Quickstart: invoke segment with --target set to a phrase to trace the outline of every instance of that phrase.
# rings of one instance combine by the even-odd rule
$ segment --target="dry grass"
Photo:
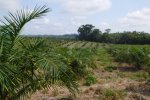
[[[92,71],[95,76],[97,80],[97,83],[93,85],[89,86],[85,86],[83,85],[84,81],[82,80],[79,81],[80,87],[79,86],[80,93],[75,97],[72,96],[66,88],[58,88],[57,91],[52,91],[54,90],[50,89],[46,91],[39,91],[36,93],[32,95],[30,100],[150,100],[150,83],[146,83],[146,82],[150,76],[148,75],[146,71],[142,70],[137,70],[133,69],[130,65],[126,64],[119,64],[115,62],[113,62],[113,59],[103,50],[99,50],[99,55],[98,53],[96,57],[95,55],[96,69],[92,70]],[[110,68],[113,67],[110,71],[109,67]]]
[[[149,84],[145,85],[134,80],[132,80],[128,78],[119,78],[121,77],[117,76],[117,72],[116,74],[113,72],[104,72],[100,71],[100,73],[96,73],[95,71],[95,75],[97,75],[101,74],[98,79],[98,76],[97,77],[97,78],[99,81],[95,84],[89,87],[90,86],[85,86],[81,85],[79,89],[80,89],[80,93],[76,96],[78,97],[73,98],[65,88],[58,89],[57,95],[53,95],[55,94],[50,90],[47,90],[49,91],[43,93],[41,91],[37,93],[32,96],[31,100],[35,100],[35,98],[37,98],[36,100],[58,100],[56,99],[63,100],[149,100],[149,96],[150,94],[145,95],[144,93],[149,93],[150,88],[147,88],[150,86]],[[140,91],[144,89],[145,91],[143,94],[142,91]],[[107,79],[108,76],[112,78],[111,79]],[[61,99],[62,98],[64,99]]]

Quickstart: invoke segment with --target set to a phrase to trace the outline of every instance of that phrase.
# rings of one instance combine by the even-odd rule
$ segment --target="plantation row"
[[[150,46],[148,45],[112,45],[108,47],[107,50],[110,55],[111,53],[111,55],[114,59],[116,61],[122,63],[127,63],[134,67],[138,69],[142,69],[142,67],[146,67],[148,68],[147,72],[148,70],[150,73]]]
[[[115,65],[114,62],[118,64],[125,64],[134,70],[141,70],[142,68],[144,74],[143,74],[139,77],[146,77],[146,79],[150,76],[150,50],[150,45],[121,45],[107,44],[103,44],[95,42],[81,41],[62,40],[58,40],[44,39],[44,43],[46,44],[45,49],[48,49],[48,51],[46,50],[47,55],[53,56],[50,58],[52,63],[54,62],[54,67],[49,65],[50,67],[55,68],[60,68],[60,69],[65,67],[69,69],[64,70],[66,74],[68,74],[71,76],[68,78],[72,78],[72,81],[76,81],[76,83],[72,84],[76,87],[72,87],[71,92],[72,92],[76,91],[78,83],[82,80],[82,85],[85,86],[90,86],[94,84],[97,84],[98,80],[103,79],[101,76],[103,72],[104,71],[112,72],[118,68],[118,65]],[[95,68],[97,71],[102,69],[97,77],[94,73]],[[122,72],[116,72],[114,73],[119,73],[119,75],[122,75]],[[63,83],[65,81],[70,81],[60,77],[63,79]],[[70,73],[66,70],[72,71],[74,73]],[[144,80],[145,82],[149,81],[149,80]],[[132,77],[138,77],[133,75]],[[65,84],[66,87],[67,86],[69,84]],[[107,80],[108,76],[107,78],[103,78]],[[41,51],[45,51],[44,49]],[[56,63],[55,61],[56,59],[57,61]],[[104,96],[104,98],[108,98],[106,97]],[[119,99],[115,99],[114,100],[118,100]],[[67,78],[67,76],[64,77]],[[101,100],[106,100],[104,99],[103,99]],[[111,99],[109,100],[113,100],[113,99]]]
[[[105,44],[94,42],[82,41],[78,41],[62,40],[52,40],[50,43],[50,45],[52,45],[56,47],[57,45],[57,47],[70,48],[68,49],[79,48],[85,49],[87,48],[96,49],[101,48],[105,49],[108,53],[109,54],[114,58],[114,60],[120,63],[127,63],[137,68],[137,69],[141,69],[142,66],[146,66],[149,67],[150,65],[150,46],[148,45],[121,45]]]
[[[47,42],[50,46],[55,47],[63,47],[72,49],[75,48],[101,48],[102,46],[102,44],[94,42],[81,41],[77,41],[63,40],[46,40],[49,42]]]
[[[58,40],[60,41],[51,41],[53,45],[60,47],[69,48],[71,49],[76,48],[82,48],[84,49],[89,48],[93,49],[92,48],[96,49],[101,48],[106,49],[108,53],[109,54],[113,57],[115,61],[122,63],[127,63],[132,65],[139,69],[143,66],[145,66],[149,67],[150,65],[150,46],[148,45],[119,45],[107,44],[103,44],[95,42],[79,41],[61,40],[63,41]]]
[[[47,39],[45,43],[48,43],[46,44],[50,46],[49,47],[67,48],[72,49],[76,48],[81,49],[81,48],[84,49],[90,48],[91,49],[102,49],[107,51],[107,53],[111,55],[115,61],[119,62],[120,63],[127,63],[131,65],[137,67],[135,68],[139,69],[143,66],[145,66],[149,67],[150,65],[150,45],[117,45],[109,44],[105,44],[94,42],[82,41],[60,40],[49,40]]]

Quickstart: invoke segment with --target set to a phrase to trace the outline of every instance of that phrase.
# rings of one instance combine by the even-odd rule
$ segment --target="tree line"
[[[94,28],[96,27],[90,24],[85,24],[87,25],[83,25],[78,28],[78,33],[79,33],[77,37],[77,39],[81,40],[90,41],[98,42],[107,43],[122,44],[150,44],[150,34],[148,33],[143,32],[131,31],[133,32],[127,31],[121,32],[111,33],[111,29],[106,29],[105,32],[99,31],[101,30]]]

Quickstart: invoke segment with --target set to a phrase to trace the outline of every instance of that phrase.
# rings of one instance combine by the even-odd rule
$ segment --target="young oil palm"
[[[56,85],[61,85],[65,86],[73,93],[77,90],[76,87],[77,86],[75,81],[74,80],[73,71],[72,73],[71,69],[62,62],[61,63],[62,56],[54,52],[49,48],[46,47],[44,41],[38,40],[33,39],[33,40],[25,42],[21,39],[20,38],[19,34],[24,25],[29,22],[33,19],[39,18],[49,12],[49,8],[45,7],[47,6],[43,6],[41,7],[35,7],[33,11],[29,11],[21,10],[16,12],[18,13],[15,14],[9,13],[9,17],[4,17],[6,21],[2,21],[4,25],[0,27],[0,98],[1,100],[5,100],[6,98],[14,100],[18,99],[21,97],[26,95],[26,94],[34,92],[39,89],[43,88],[47,88],[55,84]]]

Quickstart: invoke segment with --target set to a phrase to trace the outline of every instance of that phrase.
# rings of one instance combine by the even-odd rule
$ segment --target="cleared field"
[[[42,99],[47,100],[52,99],[57,100],[61,100],[63,98],[71,100],[140,100],[142,97],[142,100],[149,100],[150,96],[150,88],[149,84],[150,76],[150,72],[148,72],[149,67],[148,62],[147,66],[143,64],[142,69],[137,69],[134,65],[138,59],[145,59],[145,60],[146,61],[140,60],[141,64],[143,63],[144,64],[149,58],[145,58],[145,54],[149,53],[149,50],[150,46],[148,45],[121,45],[107,44],[94,42],[80,41],[56,41],[55,44],[57,44],[58,48],[56,51],[57,54],[63,55],[65,59],[65,64],[67,61],[68,65],[69,66],[73,66],[70,68],[74,68],[75,73],[78,78],[77,82],[79,85],[79,91],[80,93],[76,95],[76,97],[70,94],[70,92],[65,88],[55,87],[58,89],[54,90],[51,89],[39,91],[31,96],[30,100],[40,100]],[[125,62],[124,59],[129,60],[129,59],[133,60],[134,63],[132,64]],[[131,52],[131,57],[130,59],[129,52]],[[119,61],[116,61],[116,57]],[[131,51],[136,50],[133,52]],[[84,75],[84,77],[81,76]]]

